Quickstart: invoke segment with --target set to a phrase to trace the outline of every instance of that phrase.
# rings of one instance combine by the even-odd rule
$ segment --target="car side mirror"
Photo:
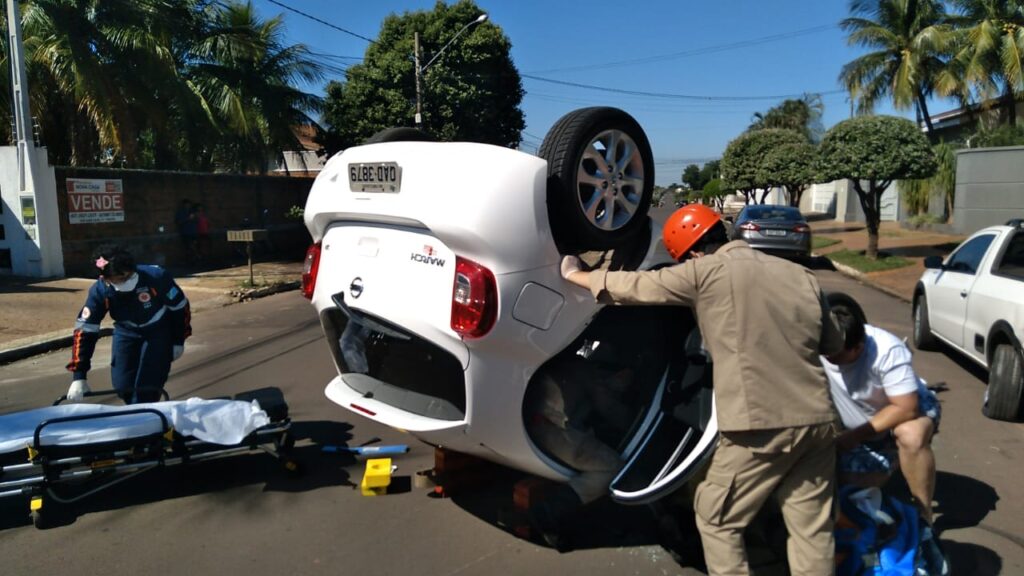
[[[929,256],[924,259],[923,264],[926,269],[943,269],[942,263],[943,259],[939,256]]]

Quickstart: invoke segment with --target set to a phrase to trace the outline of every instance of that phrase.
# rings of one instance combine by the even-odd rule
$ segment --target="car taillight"
[[[464,338],[478,338],[486,334],[493,326],[497,311],[497,294],[495,278],[490,270],[472,261],[457,256],[452,299],[451,326],[454,331]]]
[[[804,224],[797,224],[792,230],[793,232],[802,233],[806,233],[810,232],[810,228],[808,225]]]
[[[303,297],[311,300],[315,289],[321,252],[321,243],[315,243],[308,248],[305,259],[301,282],[301,289]]]
[[[751,231],[756,231],[760,230],[760,226],[752,222],[745,222],[737,227],[742,230]]]

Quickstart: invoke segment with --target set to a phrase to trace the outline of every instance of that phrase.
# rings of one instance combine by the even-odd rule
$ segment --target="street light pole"
[[[415,46],[414,46],[415,76],[416,105],[415,122],[416,126],[420,127],[422,123],[422,104],[421,87],[422,69],[420,65],[420,38],[418,30],[414,35]]]
[[[418,31],[414,35],[414,50],[416,90],[416,108],[415,123],[418,128],[422,123],[422,78],[425,72],[442,54],[451,44],[469,28],[474,25],[485,22],[489,16],[485,13],[465,25],[424,65],[420,67],[420,43]]]

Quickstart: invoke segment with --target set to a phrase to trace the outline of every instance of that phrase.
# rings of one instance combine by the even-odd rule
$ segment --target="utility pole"
[[[415,123],[418,128],[422,125],[422,98],[421,93],[422,71],[420,64],[420,37],[418,31],[414,33],[414,54],[415,76],[416,104]]]
[[[7,0],[6,7],[14,125],[14,141],[16,150],[17,180],[0,173],[0,179],[5,185],[1,191],[4,203],[13,207],[20,230],[14,231],[8,229],[0,242],[3,251],[10,256],[10,273],[36,277],[64,276],[59,210],[52,172],[49,168],[44,149],[36,146],[29,103],[29,90],[26,71],[20,14],[18,0]]]
[[[21,38],[21,23],[17,0],[7,0],[7,14],[11,67],[11,80],[13,92],[12,104],[15,120],[15,131],[14,138],[17,149],[19,193],[34,193],[33,172],[32,168],[35,161],[35,149],[27,88],[27,77],[25,71],[23,50]]]

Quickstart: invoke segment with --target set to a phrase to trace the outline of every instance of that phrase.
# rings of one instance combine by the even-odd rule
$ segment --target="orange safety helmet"
[[[680,208],[671,214],[664,223],[662,234],[662,240],[671,257],[677,261],[691,249],[703,235],[707,233],[715,224],[721,221],[720,215],[706,206],[699,204],[689,204]]]

